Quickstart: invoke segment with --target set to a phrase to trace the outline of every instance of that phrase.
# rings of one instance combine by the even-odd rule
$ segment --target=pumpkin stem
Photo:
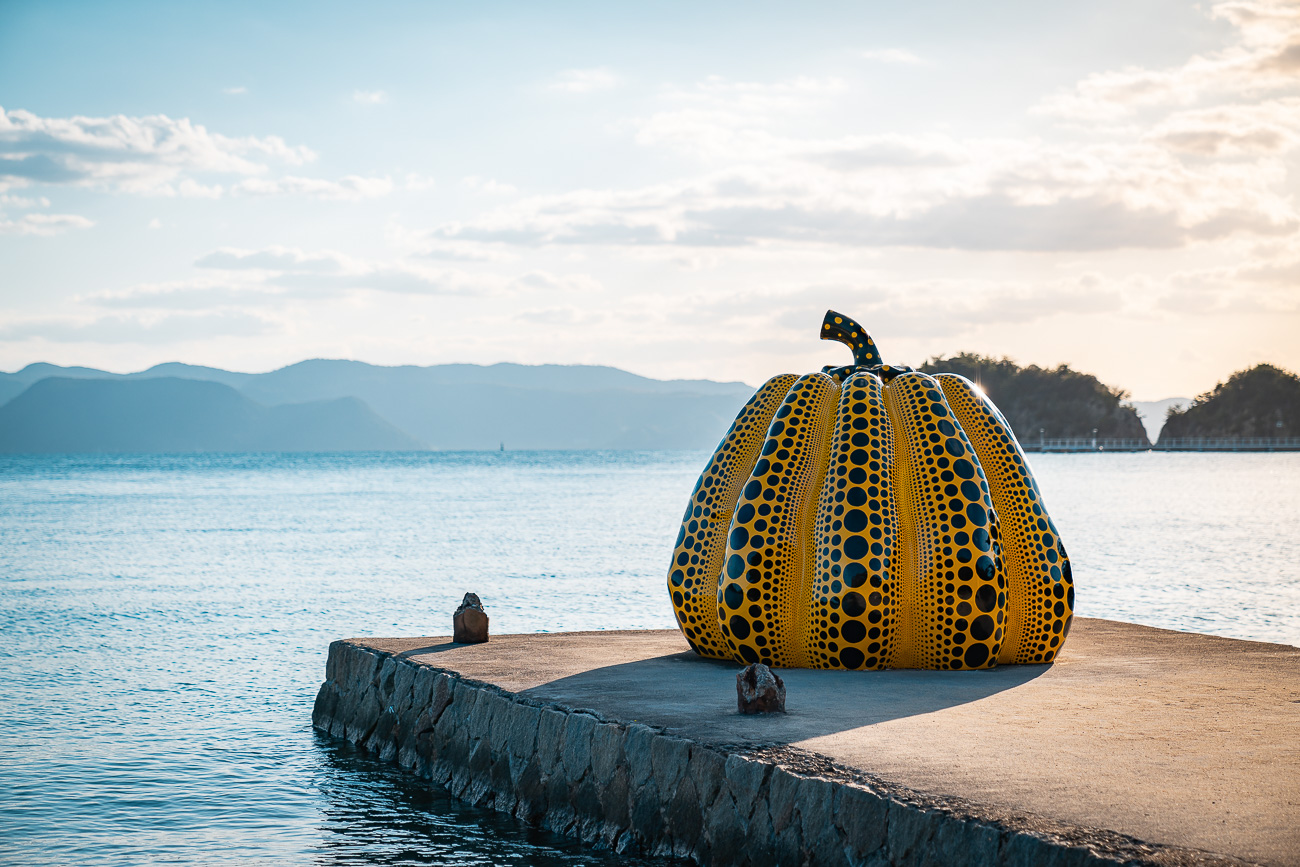
[[[820,338],[824,340],[833,340],[841,342],[849,346],[853,352],[855,365],[865,367],[879,365],[884,363],[871,337],[855,320],[829,309],[823,321]]]

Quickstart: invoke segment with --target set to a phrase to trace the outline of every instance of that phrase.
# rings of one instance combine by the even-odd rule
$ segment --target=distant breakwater
[[[1059,438],[1029,438],[1020,443],[1026,452],[1050,452],[1057,453],[1157,451],[1248,452],[1300,451],[1300,437],[1246,437],[1227,436],[1223,437],[1198,437],[1162,438],[1154,445],[1146,439],[1081,437]]]

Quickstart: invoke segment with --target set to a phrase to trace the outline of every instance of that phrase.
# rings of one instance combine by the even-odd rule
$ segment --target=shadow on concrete
[[[717,742],[790,743],[893,720],[925,714],[981,700],[1029,682],[1049,670],[1051,665],[1010,665],[984,671],[936,671],[894,670],[871,672],[778,669],[787,689],[787,714],[744,716],[737,712],[735,679],[741,668],[737,663],[704,659],[689,651],[598,668],[560,678],[523,691],[522,695],[575,708],[593,710],[608,718],[658,725],[691,737]]]
[[[467,644],[448,641],[438,644],[414,648],[395,654],[400,658],[406,658],[426,654],[434,654],[461,648],[474,646]]]

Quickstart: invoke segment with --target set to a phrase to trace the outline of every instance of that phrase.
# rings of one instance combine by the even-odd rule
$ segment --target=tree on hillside
[[[950,372],[962,375],[979,385],[1004,414],[1020,440],[1031,443],[1037,440],[1040,430],[1049,438],[1091,436],[1095,428],[1097,437],[1147,440],[1145,429],[1134,408],[1124,403],[1129,397],[1128,392],[1102,384],[1095,376],[1076,371],[1064,364],[1055,368],[1021,367],[1006,357],[999,359],[972,353],[962,353],[949,358],[933,357],[919,368],[926,373]]]
[[[1270,364],[1260,364],[1254,367],[1237,372],[1211,390],[1199,396],[1183,411],[1170,410],[1159,439],[1207,436],[1231,436],[1276,437],[1300,436],[1300,376]]]

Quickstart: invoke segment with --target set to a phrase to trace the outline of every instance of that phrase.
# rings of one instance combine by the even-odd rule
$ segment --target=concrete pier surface
[[[1163,630],[1080,617],[1055,665],[1004,666],[987,672],[839,672],[780,670],[788,689],[788,714],[753,717],[736,713],[735,664],[703,660],[691,652],[677,631],[622,631],[494,636],[486,645],[455,645],[445,638],[352,639],[350,643],[490,684],[534,701],[592,711],[601,718],[655,726],[669,734],[705,744],[782,744],[817,753],[845,767],[923,794],[1020,813],[1074,826],[1112,831],[1158,845],[1205,851],[1260,864],[1300,866],[1300,648]]]

